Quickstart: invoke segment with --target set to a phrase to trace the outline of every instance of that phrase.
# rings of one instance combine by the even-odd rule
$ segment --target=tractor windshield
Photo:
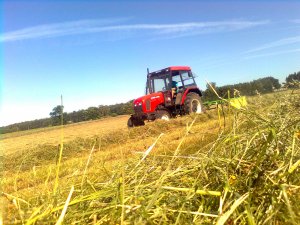
[[[157,79],[153,79],[154,85],[154,92],[158,92],[166,90],[166,88],[165,79],[161,78],[155,78]]]
[[[155,92],[166,91],[168,89],[169,85],[169,79],[167,75],[166,74],[162,74],[162,75],[155,77],[152,78],[153,86],[153,91]]]

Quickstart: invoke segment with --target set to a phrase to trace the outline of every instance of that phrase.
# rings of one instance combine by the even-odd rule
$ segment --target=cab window
[[[166,85],[165,78],[156,78],[153,80],[154,88],[154,92],[156,92],[165,91],[166,89]]]

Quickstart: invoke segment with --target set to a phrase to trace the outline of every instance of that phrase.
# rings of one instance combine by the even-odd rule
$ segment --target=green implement
[[[234,98],[233,98],[210,101],[207,101],[203,103],[204,107],[205,105],[207,109],[211,109],[219,107],[217,106],[220,105],[228,105],[228,103],[232,106],[238,109],[247,105],[247,102],[245,96],[240,97]]]

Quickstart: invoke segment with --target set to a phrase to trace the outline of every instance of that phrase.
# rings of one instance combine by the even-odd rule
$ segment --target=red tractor
[[[134,114],[129,119],[127,123],[128,127],[140,126],[145,124],[144,121],[149,120],[161,119],[168,120],[174,116],[195,113],[204,113],[204,108],[201,99],[202,93],[196,84],[191,68],[187,66],[172,66],[161,70],[149,73],[149,69],[147,72],[146,95],[134,100]]]

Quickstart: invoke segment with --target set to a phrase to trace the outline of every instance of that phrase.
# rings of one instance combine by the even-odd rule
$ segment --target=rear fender
[[[183,105],[185,100],[188,93],[192,92],[196,93],[200,96],[202,96],[202,92],[198,89],[200,88],[187,88],[183,94],[181,101],[181,105]]]

